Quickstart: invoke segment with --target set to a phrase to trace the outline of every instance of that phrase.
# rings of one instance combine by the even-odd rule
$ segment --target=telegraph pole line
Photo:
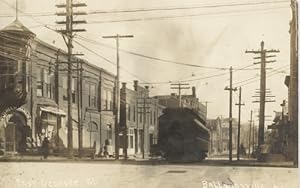
[[[258,140],[258,146],[261,146],[263,143],[264,145],[264,133],[265,113],[265,103],[268,102],[274,102],[272,101],[266,101],[266,64],[268,63],[277,62],[274,60],[268,61],[265,59],[272,57],[277,57],[274,55],[268,55],[268,53],[277,53],[281,51],[277,50],[273,50],[275,49],[267,50],[264,47],[264,41],[262,41],[261,44],[261,49],[259,50],[246,50],[245,54],[246,53],[260,54],[259,55],[261,56],[255,57],[253,58],[255,59],[259,59],[260,61],[261,62],[256,62],[253,64],[260,64],[260,92],[259,101],[254,101],[260,103],[259,117],[259,121]]]
[[[241,106],[246,105],[242,103],[241,104],[241,99],[242,89],[243,88],[239,87],[239,103],[235,105],[239,106],[238,121],[238,135],[237,150],[237,160],[240,160],[240,136],[241,120]]]
[[[56,7],[59,8],[64,8],[66,12],[60,12],[56,14],[59,16],[65,16],[66,21],[59,21],[55,22],[58,24],[62,24],[66,26],[66,30],[58,30],[62,35],[68,49],[68,72],[67,82],[68,86],[67,88],[68,106],[68,131],[67,135],[68,145],[68,158],[73,158],[73,131],[72,120],[73,122],[72,115],[72,66],[73,56],[72,52],[73,46],[73,33],[76,32],[82,32],[86,30],[84,29],[73,29],[73,24],[82,24],[87,22],[84,20],[76,20],[76,22],[73,18],[74,15],[84,15],[87,13],[81,12],[75,12],[73,11],[73,7],[80,8],[80,7],[84,7],[87,5],[84,3],[73,3],[73,0],[66,0],[66,4],[57,4]]]
[[[139,107],[137,108],[142,110],[137,112],[139,113],[137,114],[143,114],[143,133],[142,138],[143,136],[142,141],[142,157],[144,160],[145,156],[145,132],[147,120],[147,114],[151,112],[148,112],[147,109],[151,108],[148,105],[151,103],[147,102],[147,98],[148,100],[151,98],[142,97],[144,98],[139,98],[143,100],[143,102],[141,103],[138,102],[138,104],[142,104],[142,107]]]
[[[122,38],[132,38],[135,36],[131,35],[121,35],[117,34],[117,35],[106,36],[102,36],[102,38],[109,39],[116,39],[116,49],[117,67],[116,86],[116,90],[115,115],[115,159],[119,159],[119,118],[120,100],[120,70],[119,45],[119,39]]]
[[[236,91],[237,89],[232,87],[232,67],[230,67],[230,85],[228,88],[226,85],[225,90],[226,90],[230,91],[229,92],[229,161],[232,161],[232,91]]]
[[[248,146],[249,149],[248,154],[248,158],[250,158],[251,152],[250,153],[251,149],[251,134],[252,128],[251,130],[252,126],[252,119],[253,111],[251,110],[250,120],[249,129],[249,145],[248,143],[249,147]]]
[[[190,87],[184,87],[182,86],[187,86],[190,84],[186,83],[175,83],[170,85],[176,86],[178,87],[171,87],[171,89],[178,89],[179,99],[179,106],[180,108],[184,106],[182,106],[181,94],[181,90],[186,89],[190,89]]]

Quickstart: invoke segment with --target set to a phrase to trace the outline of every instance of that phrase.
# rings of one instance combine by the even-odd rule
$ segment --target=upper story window
[[[136,107],[137,106],[133,105],[133,120],[135,123],[136,119]]]
[[[68,99],[67,96],[67,87],[68,89],[67,84],[68,86],[67,81],[67,76],[63,76],[62,78],[62,82],[63,94],[63,100],[67,100]]]
[[[91,83],[87,83],[86,86],[86,87],[88,94],[88,103],[90,107],[96,107],[96,84]]]
[[[127,112],[128,116],[129,117],[127,117],[130,122],[131,118],[131,108],[129,104],[128,104],[127,108],[128,114]]]
[[[140,119],[139,117],[139,122],[142,123],[143,117],[142,113],[141,115],[140,113],[139,115]]]
[[[43,68],[37,68],[37,82],[36,80],[37,88],[37,96],[44,97],[46,97],[52,99],[54,98],[54,74],[48,70]]]
[[[156,116],[156,111],[154,111],[154,116],[153,114],[154,118],[153,116],[154,124],[155,126],[156,123],[157,118],[156,120],[157,117]]]
[[[108,89],[109,88],[104,88],[104,91],[102,97],[103,109],[106,110],[113,110],[113,94],[112,90]]]
[[[36,82],[37,86],[37,96],[43,96],[43,79],[42,75],[43,73],[43,69],[41,68],[37,68],[37,76],[36,74],[37,78]]]
[[[71,86],[72,98],[72,103],[76,103],[76,98],[77,84],[77,78],[72,78]]]
[[[150,111],[150,124],[153,124],[153,122],[152,119],[153,121],[152,117],[153,113],[152,115],[152,111]]]

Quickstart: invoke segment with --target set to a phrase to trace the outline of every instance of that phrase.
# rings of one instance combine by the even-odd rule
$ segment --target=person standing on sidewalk
[[[41,146],[42,152],[44,159],[48,159],[47,158],[49,154],[49,141],[47,137],[45,137],[42,143],[42,148]]]

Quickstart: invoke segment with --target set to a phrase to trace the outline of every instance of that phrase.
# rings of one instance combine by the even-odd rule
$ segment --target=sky
[[[74,51],[86,54],[83,58],[96,65],[104,68],[111,72],[116,74],[116,48],[116,41],[112,39],[105,39],[101,36],[118,34],[123,35],[134,35],[134,38],[120,39],[120,46],[121,82],[128,82],[128,87],[132,87],[133,79],[150,86],[150,92],[151,96],[168,94],[178,92],[170,89],[170,84],[180,80],[188,80],[191,87],[195,85],[199,101],[208,101],[208,118],[215,118],[219,116],[228,117],[229,101],[229,92],[223,89],[229,85],[229,66],[235,69],[248,68],[233,71],[233,81],[234,87],[242,86],[242,102],[246,104],[242,108],[242,122],[247,122],[250,118],[250,110],[254,111],[256,121],[258,113],[258,103],[252,103],[256,91],[259,87],[259,65],[253,65],[255,54],[245,54],[245,50],[260,49],[260,43],[263,39],[266,49],[277,49],[281,51],[272,59],[277,61],[266,66],[273,69],[267,70],[267,86],[275,97],[276,102],[266,104],[266,115],[274,116],[274,111],[280,111],[282,101],[288,98],[288,90],[284,83],[285,76],[289,74],[290,43],[289,24],[291,17],[290,0],[284,0],[185,0],[112,0],[108,1],[100,0],[92,0],[78,1],[73,2],[85,2],[87,7],[79,10],[88,11],[89,15],[76,17],[77,20],[84,19],[89,23],[75,28],[85,28],[87,32],[75,34]],[[19,20],[32,31],[37,34],[39,39],[66,50],[63,39],[60,35],[52,30],[62,28],[54,22],[63,19],[53,14],[60,11],[54,5],[64,1],[19,0]],[[15,19],[15,0],[0,0],[0,28],[4,27]],[[238,102],[238,92],[233,92],[233,104]],[[238,117],[238,107],[233,105],[233,117]],[[193,67],[173,63],[191,64],[205,67]],[[191,90],[183,90],[183,94],[191,94]],[[139,54],[143,56],[134,55],[127,51]],[[272,124],[270,120],[265,124]],[[273,120],[269,117],[265,119]],[[161,59],[166,61],[156,60]]]

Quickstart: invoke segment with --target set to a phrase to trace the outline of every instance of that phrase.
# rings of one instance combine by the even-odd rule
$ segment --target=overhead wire
[[[253,2],[248,2],[244,3],[238,2],[223,4],[215,4],[199,5],[187,6],[175,7],[177,6],[169,7],[157,7],[145,8],[125,9],[121,9],[101,10],[92,10],[87,13],[89,15],[99,14],[118,13],[131,13],[142,12],[163,11],[184,10],[203,9],[214,8],[218,8],[244,6],[249,6],[273,4],[290,3],[287,1],[282,0],[280,1],[273,1]],[[57,14],[49,12],[32,13],[28,13],[22,12],[24,13],[18,16],[29,16],[29,14],[37,17],[50,16],[54,16]],[[0,17],[14,17],[14,15],[6,14],[2,14]]]
[[[191,64],[180,62],[168,60],[162,58],[154,57],[131,51],[123,49],[120,48],[120,51],[125,52],[125,53],[141,57],[148,59],[154,60],[166,63],[170,63],[174,64],[187,66],[192,67],[202,68],[211,69],[222,70],[226,70],[229,68],[221,67],[205,66],[193,64]],[[78,35],[81,40],[87,41],[86,42],[90,41],[95,44],[98,45],[100,45],[108,48],[115,49],[117,48],[110,45],[104,43],[89,39],[85,37]]]
[[[88,48],[77,41],[73,40],[76,43],[87,50],[96,55],[107,62],[113,65],[117,65],[111,61],[98,53],[97,53],[94,51]],[[50,30],[56,32],[54,33],[62,34],[57,31],[53,29],[46,24],[45,24],[42,22],[36,19],[35,18],[34,16],[29,14],[25,13],[19,9],[17,10],[19,11],[30,16],[33,20],[40,24],[41,24],[46,28]],[[13,9],[14,9],[16,8],[10,5],[10,4],[3,0],[0,0],[1,1],[3,2],[8,6]],[[132,75],[133,77],[134,75],[127,70],[126,71],[126,72]]]
[[[89,21],[88,24],[97,24],[112,23],[131,22],[147,21],[160,20],[166,20],[170,19],[183,18],[196,17],[214,15],[235,14],[236,15],[235,13],[243,13],[241,14],[256,12],[280,9],[285,9],[290,7],[284,6],[280,6],[282,7],[264,8],[253,10],[234,11],[224,11],[208,13],[192,14],[181,15],[165,16],[148,17],[140,18],[134,18],[114,20],[106,20],[96,21],[98,20],[93,21]]]
[[[200,9],[205,8],[217,8],[230,7],[255,5],[260,5],[286,3],[288,2],[283,0],[281,1],[272,1],[258,2],[236,3],[226,4],[208,5],[184,7],[160,7],[147,8],[131,9],[112,10],[95,10],[90,12],[89,14],[98,14],[117,13],[127,13],[140,12],[159,11],[181,10],[183,10]]]
[[[256,79],[245,83],[238,86],[236,87],[240,87],[251,84],[252,83],[256,82],[260,80],[261,79],[256,77]],[[282,73],[280,72],[273,72],[273,73],[266,76],[268,78],[275,75],[280,74]],[[282,68],[280,69],[286,70],[286,68]]]
[[[159,58],[149,56],[133,52],[127,51],[127,53],[129,53],[133,55],[135,55],[146,58],[159,61],[172,63],[189,66],[194,67],[199,67],[213,69],[224,70],[228,69],[226,68],[212,67],[189,64],[173,61],[166,60]],[[105,61],[110,63],[113,64],[113,62],[112,62],[106,58],[102,56],[97,53],[96,53],[88,48],[85,47],[86,50],[88,50],[93,53],[105,60]],[[35,18],[34,16],[26,13],[25,14],[29,15],[32,19],[39,23],[40,23],[45,27],[49,29],[49,28],[50,27],[36,19]],[[217,75],[213,75],[208,77],[204,77],[197,79],[192,79],[192,81],[197,80],[209,78],[220,76],[225,74],[219,74]],[[9,6],[10,7],[14,9],[16,9],[15,8],[9,5],[6,1],[2,0],[0,0]],[[50,30],[52,30],[58,33],[58,32],[52,29]],[[121,50],[124,51],[126,52],[126,50]],[[19,12],[23,12],[23,13],[25,12],[21,11]],[[81,45],[83,48],[82,44]],[[286,8],[285,6],[284,8]],[[166,83],[165,81],[164,83]],[[77,43],[78,45],[78,42]]]
[[[247,82],[254,79],[258,79],[258,77],[256,76],[240,81],[236,82],[232,85],[242,84],[241,83]],[[270,73],[275,72],[277,72],[275,71],[278,70],[279,70],[288,66],[290,65],[288,64],[286,64],[282,66],[277,68],[276,69],[276,70],[272,70],[271,72],[270,70]]]

